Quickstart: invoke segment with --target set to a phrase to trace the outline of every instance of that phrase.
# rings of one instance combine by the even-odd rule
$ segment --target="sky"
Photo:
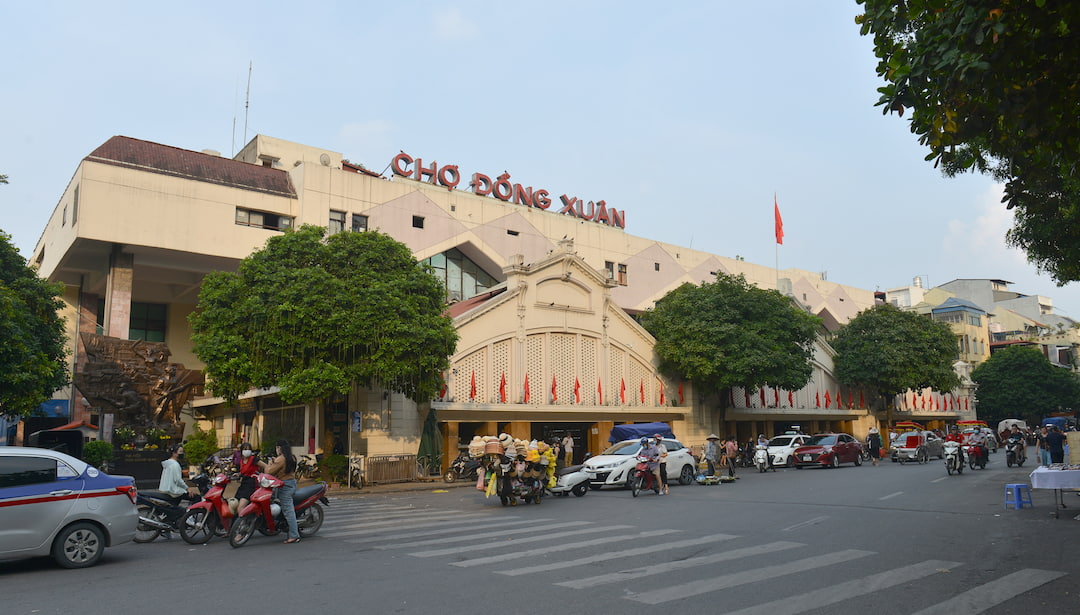
[[[318,2],[101,2],[8,3],[0,11],[6,31],[0,45],[5,64],[0,101],[0,171],[10,182],[0,186],[0,227],[27,258],[81,159],[116,134],[192,150],[212,149],[230,157],[257,133],[340,152],[347,159],[380,173],[398,152],[494,177],[506,170],[513,181],[625,210],[627,233],[768,266],[823,272],[829,281],[874,291],[907,286],[918,276],[928,288],[959,278],[1005,279],[1016,292],[1052,298],[1056,312],[1080,320],[1080,285],[1057,286],[1003,240],[1013,218],[1000,202],[1002,187],[979,174],[947,179],[929,163],[905,119],[880,113],[872,41],[859,35],[855,0],[667,3],[645,2]],[[774,242],[774,197],[784,220],[783,246]]]

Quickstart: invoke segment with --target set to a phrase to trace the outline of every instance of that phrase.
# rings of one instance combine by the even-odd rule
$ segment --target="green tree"
[[[946,324],[921,315],[886,304],[864,310],[837,331],[832,342],[836,355],[834,361],[834,375],[844,385],[865,387],[874,391],[884,399],[887,408],[891,409],[893,397],[906,391],[930,388],[940,391],[951,391],[961,384],[952,366],[956,358],[957,346],[956,336]]]
[[[973,371],[972,378],[978,385],[977,393],[979,417],[992,425],[1006,418],[1022,418],[1032,425],[1039,425],[1042,419],[1056,411],[1080,409],[1080,380],[1068,370],[1052,365],[1036,347],[1009,347],[996,352]]]
[[[64,306],[60,299],[62,288],[38,277],[34,269],[30,268],[12,244],[10,236],[0,230],[0,341],[0,414],[15,418],[31,416],[38,406],[49,399],[54,392],[67,384],[65,324],[58,311]]]
[[[214,272],[205,277],[196,310],[190,315],[195,353],[205,364],[213,392],[229,400],[254,387],[279,386],[281,399],[287,403],[323,400],[335,394],[346,394],[354,381],[364,387],[379,386],[401,392],[415,401],[427,401],[437,394],[443,373],[456,346],[457,334],[450,318],[445,315],[445,291],[429,269],[415,260],[407,246],[380,232],[344,232],[325,237],[325,228],[306,226],[270,239],[264,247],[243,260],[236,273]]]
[[[1074,29],[1080,26],[1080,4],[1073,2],[1004,2],[1000,0],[858,0],[865,12],[857,18],[863,35],[872,34],[878,74],[886,81],[877,104],[901,116],[910,110],[910,129],[929,150],[926,159],[935,161],[949,177],[968,171],[983,172],[1006,184],[1004,201],[1014,213],[1014,227],[1007,233],[1006,242],[1025,251],[1030,261],[1060,284],[1080,280],[1080,125],[1080,89],[1075,68],[1080,62],[1080,50]]]
[[[655,350],[661,359],[660,370],[667,374],[691,380],[704,394],[717,394],[734,385],[754,389],[765,386],[794,390],[804,387],[811,377],[815,340],[821,324],[821,319],[803,310],[789,298],[774,290],[764,290],[751,285],[741,276],[718,274],[716,281],[696,285],[686,284],[670,292],[640,318],[641,323],[657,339]]]

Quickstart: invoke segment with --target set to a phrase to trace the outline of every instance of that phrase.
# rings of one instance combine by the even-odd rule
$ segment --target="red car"
[[[814,435],[793,452],[792,457],[797,469],[810,466],[833,468],[838,467],[840,463],[852,462],[857,466],[862,465],[862,444],[851,435],[844,433],[825,433]]]

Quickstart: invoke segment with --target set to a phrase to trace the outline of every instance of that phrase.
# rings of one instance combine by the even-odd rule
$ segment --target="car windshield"
[[[610,447],[601,453],[603,455],[635,455],[640,447],[640,442],[636,441],[626,441],[618,443]]]
[[[807,446],[835,445],[837,441],[837,436],[833,435],[817,435],[808,439],[805,444]]]
[[[792,436],[778,436],[773,438],[768,442],[768,446],[775,446],[779,447],[784,446],[788,446],[791,442],[793,438]]]

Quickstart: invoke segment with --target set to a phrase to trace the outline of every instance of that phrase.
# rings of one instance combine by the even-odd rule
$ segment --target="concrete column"
[[[448,421],[444,423],[444,428],[442,436],[442,446],[444,453],[442,457],[442,466],[441,470],[444,474],[449,468],[449,465],[457,456],[459,452],[459,421]]]
[[[134,258],[132,254],[122,252],[122,246],[115,244],[110,257],[106,289],[104,324],[105,335],[126,340],[129,334],[133,279]]]
[[[528,421],[516,421],[508,423],[506,433],[508,433],[516,439],[531,441],[531,423]]]
[[[614,421],[600,421],[591,425],[587,433],[587,452],[591,452],[593,455],[597,455],[609,446],[608,438],[614,425]]]

